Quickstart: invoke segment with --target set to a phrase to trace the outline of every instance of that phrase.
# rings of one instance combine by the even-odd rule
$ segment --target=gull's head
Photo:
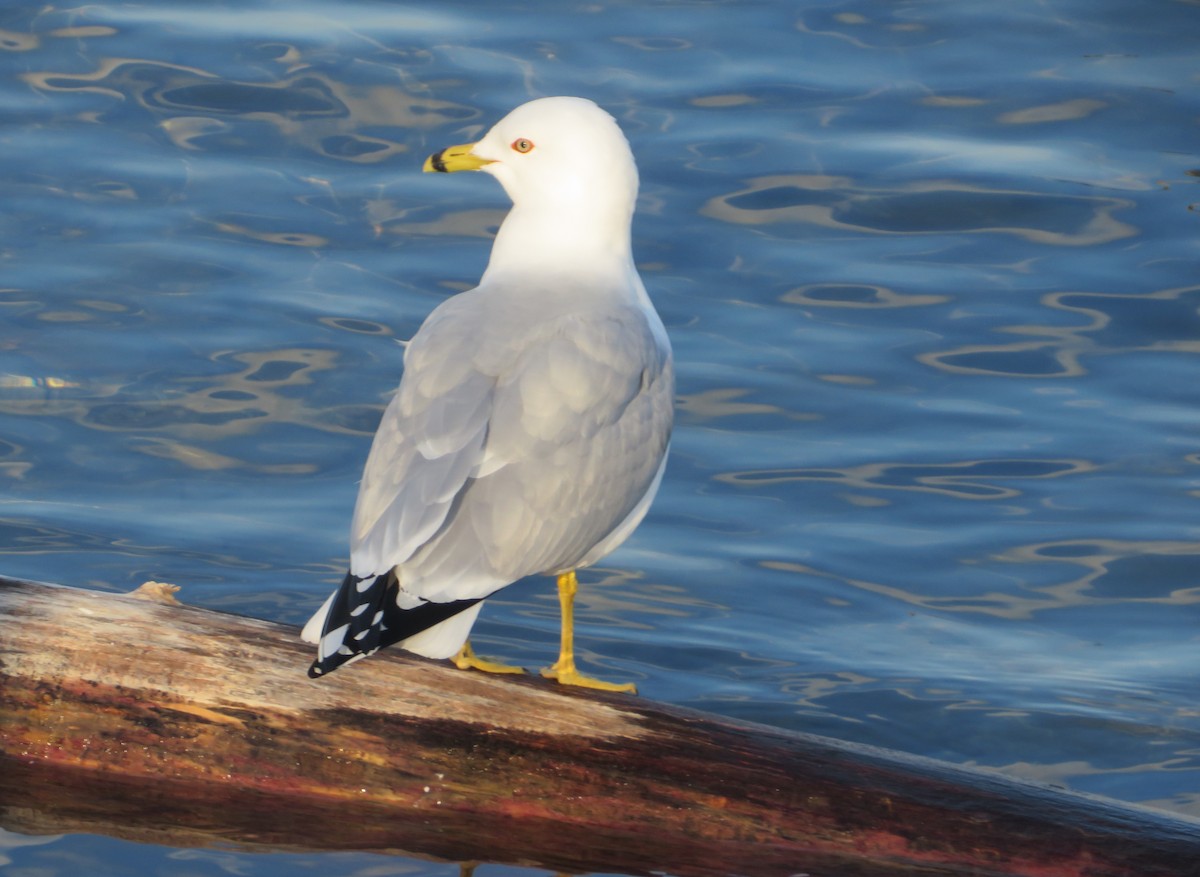
[[[637,170],[628,143],[613,117],[589,100],[572,97],[552,97],[532,101],[515,108],[476,143],[450,147],[430,157],[423,168],[428,171],[482,170],[498,179],[517,208],[545,209],[559,214],[612,212],[627,219],[632,215],[638,184]]]

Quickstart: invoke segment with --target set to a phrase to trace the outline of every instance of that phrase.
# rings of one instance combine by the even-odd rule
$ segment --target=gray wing
[[[655,315],[629,305],[541,319],[530,328],[527,315],[486,314],[486,308],[456,309],[455,319],[436,312],[406,354],[406,375],[374,442],[356,512],[354,560],[382,571],[398,564],[403,588],[412,596],[437,601],[483,596],[525,575],[574,567],[630,514],[654,481],[671,429],[673,381],[669,349]]]
[[[351,529],[351,570],[356,576],[379,575],[408,560],[443,525],[453,502],[481,458],[496,381],[495,376],[478,371],[469,349],[459,349],[474,326],[470,316],[471,292],[447,300],[433,312],[406,349],[404,376],[376,431],[361,482]]]

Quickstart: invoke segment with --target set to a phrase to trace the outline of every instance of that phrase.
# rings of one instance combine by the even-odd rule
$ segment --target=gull
[[[486,269],[476,288],[454,295],[433,310],[405,349],[401,385],[383,415],[367,459],[352,521],[349,573],[306,625],[301,638],[318,646],[309,676],[319,677],[391,644],[428,658],[452,658],[457,667],[499,672],[524,671],[476,657],[467,638],[486,598],[519,579],[538,573],[555,576],[562,615],[560,657],[541,674],[565,684],[632,693],[636,687],[587,677],[575,667],[573,610],[578,570],[594,564],[622,544],[644,518],[663,477],[673,419],[673,364],[670,343],[632,260],[631,227],[639,179],[630,147],[614,118],[588,99],[551,96],[518,106],[475,143],[448,147],[426,159],[425,172],[482,171],[498,180],[513,203],[495,237]]]

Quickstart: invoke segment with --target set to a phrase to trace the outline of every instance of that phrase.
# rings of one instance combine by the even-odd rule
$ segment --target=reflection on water
[[[789,291],[779,298],[781,302],[800,305],[810,305],[822,307],[878,308],[919,307],[942,304],[950,300],[947,296],[934,295],[904,294],[883,286],[873,285],[823,283],[805,285]]]
[[[1022,493],[1013,487],[990,484],[990,480],[1044,478],[1083,473],[1095,467],[1083,461],[1013,460],[987,460],[931,465],[875,463],[842,471],[816,470],[766,470],[720,474],[715,480],[739,486],[759,489],[766,486],[808,481],[828,481],[865,490],[886,489],[933,492],[961,499],[1010,499]]]
[[[253,144],[261,154],[268,143],[294,150],[298,146],[334,160],[367,163],[382,162],[407,151],[408,145],[365,133],[377,126],[408,128],[434,128],[475,118],[480,112],[462,106],[411,95],[394,83],[370,85],[342,82],[308,68],[295,48],[280,43],[256,47],[257,61],[285,72],[293,64],[304,72],[265,83],[229,81],[207,70],[156,61],[109,58],[101,60],[97,69],[74,75],[51,72],[29,72],[21,78],[39,92],[91,93],[121,101],[131,100],[160,119],[159,124],[177,148],[218,152],[230,148],[240,152]]]
[[[1048,195],[1044,192],[988,189],[953,181],[924,181],[893,189],[866,190],[849,178],[801,175],[771,176],[751,180],[749,187],[711,200],[703,209],[703,214],[725,222],[749,225],[808,223],[840,231],[911,235],[936,234],[1011,234],[1036,243],[1058,246],[1090,246],[1136,235],[1138,230],[1114,218],[1113,213],[1133,207],[1132,201],[1116,198]]]
[[[1076,377],[1085,373],[1082,359],[1093,356],[1107,356],[1141,351],[1192,354],[1200,352],[1200,340],[1195,335],[1196,301],[1188,297],[1200,293],[1200,286],[1185,286],[1136,295],[1113,293],[1057,292],[1045,295],[1040,302],[1043,307],[1075,316],[1077,325],[1067,327],[1035,325],[1001,327],[997,331],[1040,339],[992,345],[976,345],[923,355],[920,360],[929,365],[960,373],[985,373],[1031,377]]]
[[[0,273],[0,552],[5,574],[122,590],[149,578],[183,583],[187,600],[299,624],[341,576],[348,519],[370,436],[401,369],[403,341],[438,302],[478,278],[505,201],[491,180],[420,174],[420,160],[433,147],[471,139],[514,104],[540,94],[588,94],[618,115],[638,156],[643,182],[634,242],[644,276],[671,333],[679,369],[679,422],[664,488],[646,523],[621,551],[581,578],[580,645],[599,673],[636,679],[648,696],[760,721],[967,762],[1200,815],[1200,719],[1193,696],[1200,615],[1196,353],[1200,352],[1195,243],[1200,172],[1190,80],[1195,4],[1061,3],[1054,7],[974,3],[624,4],[415,7],[253,3],[10,7],[0,22],[0,114],[4,115]],[[489,603],[477,630],[489,653],[541,667],[555,651],[557,608],[548,582],[530,579]],[[47,867],[72,856],[157,866],[190,853],[74,838],[6,852],[23,867]],[[313,857],[213,860],[196,853],[189,867],[273,874],[328,864]],[[343,870],[394,869],[452,876],[451,866],[346,857]]]
[[[212,361],[238,369],[217,377],[191,378],[176,375],[168,381],[175,385],[201,384],[195,391],[176,386],[159,398],[139,400],[128,388],[91,389],[91,393],[59,392],[80,389],[80,384],[60,379],[39,379],[9,376],[10,388],[45,388],[45,393],[31,394],[8,393],[0,402],[0,414],[43,417],[52,412],[56,418],[69,418],[90,429],[141,434],[163,432],[182,437],[215,440],[231,438],[260,431],[265,424],[289,424],[336,432],[373,433],[383,408],[358,405],[316,409],[310,405],[305,393],[320,372],[337,368],[336,351],[297,348],[271,351],[217,352]],[[352,321],[352,332],[362,332],[362,328]]]
[[[833,578],[841,585],[858,588],[915,606],[949,612],[977,613],[1013,620],[1030,620],[1039,612],[1121,604],[1158,604],[1184,607],[1200,603],[1200,583],[1180,587],[1178,583],[1193,580],[1200,553],[1200,543],[1115,542],[1109,541],[1098,544],[1086,542],[1060,542],[1020,546],[993,557],[975,560],[973,564],[1030,564],[1034,567],[1020,574],[1027,580],[1041,580],[1052,564],[1058,564],[1059,575],[1077,575],[1069,580],[1038,585],[1019,592],[999,592],[952,595],[923,594],[880,583],[831,576],[806,565],[777,561],[764,561],[762,566],[767,569]]]

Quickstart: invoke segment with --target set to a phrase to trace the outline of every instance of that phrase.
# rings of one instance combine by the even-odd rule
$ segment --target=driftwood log
[[[168,587],[123,596],[0,578],[0,826],[28,834],[82,831],[180,846],[233,843],[250,849],[373,850],[439,858],[530,865],[572,873],[864,877],[907,875],[1024,875],[1028,877],[1187,877],[1200,874],[1200,823],[881,750],[729,721],[628,696],[566,689],[544,680],[487,676],[400,654],[382,654],[318,681],[304,674],[312,655],[291,627],[175,604]]]

